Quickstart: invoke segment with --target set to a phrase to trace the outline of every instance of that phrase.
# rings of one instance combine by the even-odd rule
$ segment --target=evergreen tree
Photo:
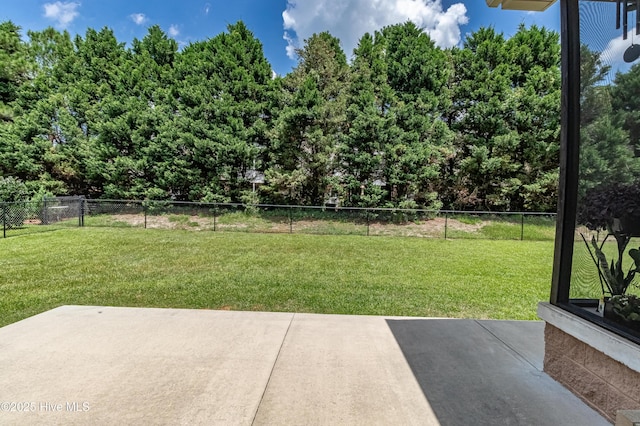
[[[387,205],[392,206],[438,209],[442,205],[437,190],[442,165],[451,150],[452,134],[443,119],[439,107],[449,101],[446,86],[452,71],[445,53],[433,43],[429,36],[412,23],[407,23],[384,28],[376,36],[376,42],[384,53],[384,60],[386,64],[388,84],[395,96],[388,98],[385,127],[387,134],[384,139],[383,176],[389,192]]]
[[[11,103],[16,100],[18,91],[21,85],[28,81],[29,64],[27,58],[27,53],[25,44],[21,41],[21,28],[17,26],[10,21],[0,23],[0,122],[11,121],[13,117]]]
[[[324,204],[328,197],[342,195],[342,191],[336,158],[338,143],[344,130],[346,92],[349,72],[346,57],[340,47],[338,39],[325,32],[320,34],[315,34],[305,42],[305,46],[298,51],[299,59],[297,67],[282,81],[283,93],[283,105],[278,117],[274,124],[269,150],[271,155],[269,168],[267,172],[267,190],[272,200],[291,203],[297,202],[316,205]]]
[[[580,101],[581,109],[580,183],[579,188],[581,197],[589,189],[601,184],[630,183],[640,174],[640,160],[634,154],[634,147],[631,143],[633,132],[628,126],[632,120],[623,105],[627,102],[636,102],[625,93],[630,88],[625,85],[634,80],[627,75],[618,74],[613,87],[603,84],[611,68],[601,62],[600,53],[591,50],[584,44],[581,48],[581,97]]]
[[[98,197],[322,204],[337,196],[345,205],[512,210],[553,210],[556,198],[560,92],[558,35],[542,28],[522,26],[511,40],[487,27],[467,37],[463,48],[440,50],[423,30],[410,23],[390,26],[362,37],[350,65],[337,39],[328,33],[314,34],[298,52],[298,65],[288,76],[274,78],[260,43],[242,22],[229,26],[226,32],[178,50],[177,43],[156,26],[127,50],[108,27],[73,38],[52,28],[30,33],[28,42],[21,41],[20,29],[10,22],[0,24],[0,175],[23,180],[31,192],[75,193]],[[602,84],[607,71],[597,56],[583,51],[582,108],[583,128],[581,176],[586,185],[603,179],[626,181],[639,172],[631,147],[636,145],[635,100],[630,98],[640,67],[617,77],[613,88]],[[257,194],[249,190],[256,169],[265,172],[266,182]]]
[[[456,132],[455,145],[455,156],[448,158],[447,177],[451,190],[446,197],[446,204],[452,207],[466,209],[512,210],[533,209],[553,210],[556,198],[560,105],[559,49],[557,34],[535,27],[528,29],[521,26],[517,34],[508,40],[490,28],[481,29],[466,39],[463,49],[452,49],[452,55],[456,70],[452,82],[453,89],[451,107],[445,114],[452,129]]]
[[[28,82],[28,72],[27,49],[21,38],[21,29],[10,21],[0,23],[0,177],[17,177],[23,179],[31,178],[37,166],[22,148],[15,124],[16,112],[15,102],[22,86]]]
[[[345,191],[345,204],[371,208],[380,205],[388,197],[388,193],[382,185],[384,177],[382,172],[383,150],[386,143],[387,111],[392,101],[393,93],[387,81],[387,66],[384,58],[381,43],[375,44],[372,36],[367,33],[361,39],[358,46],[354,51],[354,59],[351,69],[352,75],[348,88],[345,131],[339,147],[340,172]]]
[[[61,40],[49,40],[59,34],[54,30],[50,29],[39,33],[29,32],[30,43],[23,43],[20,49],[24,71],[29,69],[30,79],[25,79],[13,94],[13,113],[12,122],[0,132],[5,134],[0,152],[3,173],[23,180],[32,192],[38,192],[41,188],[54,190],[63,193],[67,190],[65,183],[52,177],[51,173],[55,170],[64,171],[64,165],[56,164],[60,157],[56,157],[52,147],[52,140],[62,132],[55,115],[44,118],[44,112],[52,110],[50,98],[54,95],[57,81],[51,74],[52,62],[46,62],[44,58],[53,58],[55,54],[53,46]],[[67,159],[62,157],[63,163]]]
[[[176,42],[168,37],[158,26],[152,26],[142,40],[134,39],[132,49],[127,52],[121,51],[118,60],[118,70],[112,74],[115,91],[104,99],[99,119],[100,133],[94,144],[98,155],[95,160],[96,181],[102,181],[103,195],[109,198],[141,199],[148,198],[168,198],[164,185],[162,173],[164,163],[173,161],[159,141],[160,134],[172,119],[175,107],[171,91],[173,83],[173,67],[178,47]]]
[[[178,109],[172,129],[164,134],[163,138],[180,162],[164,174],[170,177],[172,196],[181,199],[216,201],[238,201],[243,189],[248,188],[247,173],[259,156],[260,149],[266,144],[265,130],[269,117],[267,106],[271,84],[271,67],[264,56],[261,44],[246,27],[243,22],[228,26],[228,31],[207,41],[191,44],[180,55],[176,64]]]
[[[640,87],[640,65],[635,63],[627,73],[617,73],[615,77],[612,89],[612,107],[615,112],[617,120],[621,121],[623,128],[629,133],[629,143],[634,150],[636,156],[640,156],[640,101],[636,95]]]

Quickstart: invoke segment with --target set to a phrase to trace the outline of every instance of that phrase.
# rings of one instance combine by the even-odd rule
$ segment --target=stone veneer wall
[[[573,392],[588,404],[600,412],[614,424],[617,411],[626,409],[633,410],[640,409],[640,373],[628,367],[550,324],[546,322],[545,329],[545,348],[544,371]]]

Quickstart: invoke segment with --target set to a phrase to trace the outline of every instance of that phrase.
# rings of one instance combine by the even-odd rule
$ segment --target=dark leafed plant
[[[592,237],[591,244],[594,250],[593,253],[583,234],[582,237],[586,244],[593,259],[597,266],[603,293],[607,292],[611,295],[621,295],[625,294],[628,288],[633,281],[637,272],[640,272],[640,252],[637,248],[629,250],[629,254],[635,263],[625,275],[622,264],[623,255],[628,241],[622,246],[618,245],[618,255],[617,260],[613,261],[609,264],[602,249],[607,237],[599,244],[594,236]]]
[[[640,186],[637,182],[632,184],[623,184],[601,185],[588,191],[582,201],[577,216],[578,223],[584,225],[590,230],[607,232],[605,237],[600,243],[594,235],[589,242],[584,235],[581,235],[598,270],[601,285],[603,294],[618,295],[624,295],[632,283],[636,273],[640,271],[640,249],[631,249],[628,253],[634,263],[625,274],[623,267],[623,257],[626,249],[632,237],[640,235]],[[617,245],[617,258],[608,261],[603,250],[604,244],[611,235],[615,238]]]
[[[635,182],[631,184],[624,184],[616,183],[608,185],[600,185],[588,191],[582,201],[577,216],[578,223],[585,225],[588,229],[597,231],[606,230],[613,234],[617,232],[628,233],[634,230],[633,228],[640,229],[640,182]]]

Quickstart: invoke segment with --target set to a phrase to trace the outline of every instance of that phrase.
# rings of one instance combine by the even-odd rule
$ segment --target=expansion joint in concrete
[[[257,406],[251,424],[254,425],[259,411],[263,401],[266,393],[268,389],[276,366],[280,357],[285,342],[289,333],[292,324],[295,319],[296,314],[294,313],[292,316],[279,348],[278,353],[273,364],[266,384],[260,399],[260,401]]]
[[[523,356],[512,346],[509,343],[502,339],[491,330],[483,325],[481,322],[476,320],[475,322],[492,336],[499,341],[515,355],[519,359],[528,364],[532,366],[534,370],[540,371],[538,367],[525,357]]]

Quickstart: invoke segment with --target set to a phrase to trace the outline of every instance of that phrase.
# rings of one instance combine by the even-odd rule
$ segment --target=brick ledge
[[[640,372],[640,346],[621,337],[588,321],[547,302],[542,302],[538,304],[537,314],[539,318],[581,341],[621,363],[633,370]]]

